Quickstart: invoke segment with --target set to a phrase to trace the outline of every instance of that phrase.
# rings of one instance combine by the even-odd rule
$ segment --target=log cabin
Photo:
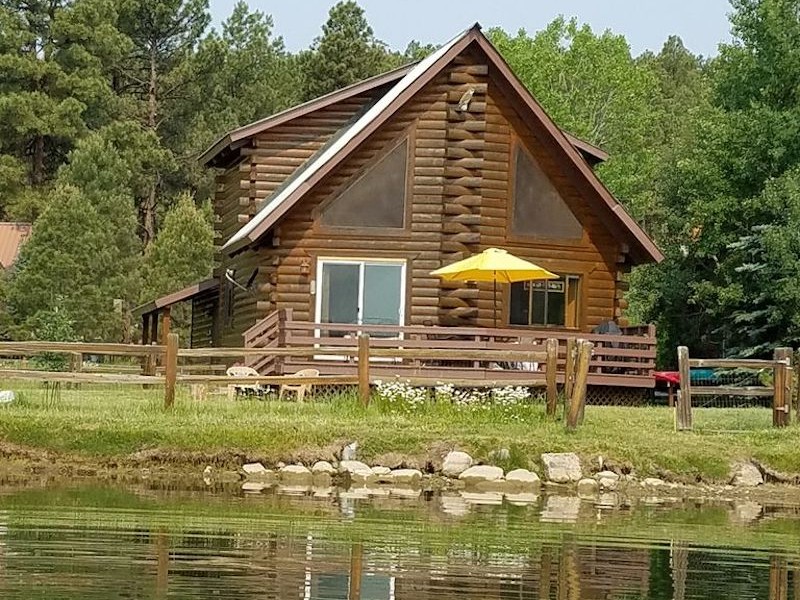
[[[264,345],[267,331],[277,331],[270,342],[288,344],[293,327],[297,335],[347,335],[318,325],[347,323],[389,338],[422,335],[424,328],[451,328],[479,340],[481,332],[505,337],[565,337],[588,333],[610,321],[642,342],[640,374],[649,377],[655,345],[653,327],[624,330],[626,275],[633,266],[662,260],[662,253],[596,176],[594,167],[609,158],[602,150],[561,130],[536,101],[476,24],[419,62],[373,77],[228,133],[201,155],[202,164],[217,171],[214,205],[220,249],[215,277],[140,307],[146,343],[158,339],[158,323],[176,302],[192,302],[192,347]],[[502,247],[559,275],[557,281],[512,283],[495,298],[491,284],[443,282],[430,271],[490,247]],[[501,330],[491,329],[498,316]]]

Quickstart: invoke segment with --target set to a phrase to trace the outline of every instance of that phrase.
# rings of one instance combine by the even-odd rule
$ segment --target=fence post
[[[368,334],[364,333],[358,335],[358,387],[360,399],[364,407],[368,407],[370,400],[370,375],[369,354],[370,338]]]
[[[555,416],[556,412],[558,396],[557,387],[557,382],[558,340],[550,337],[546,342],[546,396],[547,406],[546,411],[548,416]]]
[[[778,427],[784,427],[788,425],[790,421],[790,413],[789,396],[788,392],[790,388],[791,376],[790,366],[791,360],[791,349],[787,348],[776,348],[773,357],[775,362],[773,380],[774,393],[773,400],[773,426]]]
[[[578,352],[575,370],[575,380],[567,414],[566,424],[567,430],[572,431],[576,430],[578,425],[582,420],[582,414],[585,406],[589,366],[593,345],[592,343],[586,340],[578,340],[577,345]]]
[[[693,426],[690,376],[689,357],[688,348],[681,345],[678,349],[678,357],[680,388],[677,396],[676,413],[676,430],[681,431],[692,430]]]
[[[568,338],[566,342],[566,350],[564,382],[564,386],[563,390],[565,398],[565,406],[571,396],[575,381],[576,346],[576,338]]]
[[[165,371],[165,390],[164,405],[165,409],[169,409],[173,406],[175,397],[175,389],[177,374],[178,337],[178,333],[171,333],[167,336],[166,343],[166,350],[164,359]]]

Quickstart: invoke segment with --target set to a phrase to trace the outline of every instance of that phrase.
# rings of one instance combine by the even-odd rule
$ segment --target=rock
[[[578,496],[592,496],[596,495],[599,490],[599,484],[597,480],[589,478],[584,478],[579,481],[577,485]]]
[[[473,459],[469,454],[459,451],[451,451],[446,456],[443,463],[442,474],[447,477],[457,477],[473,465]]]
[[[483,484],[501,481],[503,478],[503,469],[499,467],[486,465],[473,466],[467,469],[459,475],[459,480],[463,481],[467,486]]]
[[[599,485],[601,490],[606,491],[616,491],[620,479],[619,475],[611,471],[602,471],[594,476]]]
[[[573,453],[547,453],[541,455],[546,479],[555,483],[570,483],[577,482],[582,479],[582,472],[579,457]]]
[[[392,482],[396,484],[405,485],[418,485],[422,479],[422,472],[416,469],[397,469],[390,472]]]
[[[342,461],[355,461],[357,456],[358,443],[359,442],[355,441],[350,444],[346,445],[342,450],[341,457]]]
[[[732,466],[730,483],[735,486],[744,487],[755,487],[764,483],[763,475],[757,467],[751,463],[737,463]]]
[[[376,481],[376,477],[369,466],[362,462],[353,460],[349,461],[344,460],[339,463],[339,473],[347,473],[352,483],[362,484],[371,483]]]
[[[310,486],[312,482],[312,473],[309,469],[302,465],[289,465],[280,469],[280,476],[282,482],[290,486]]]
[[[505,480],[506,478],[507,487],[510,488],[520,490],[534,490],[539,488],[541,484],[540,478],[537,474],[525,469],[515,469],[506,474]]]
[[[371,471],[378,477],[387,475],[391,473],[391,469],[387,467],[381,466],[375,466],[371,468]]]
[[[646,487],[657,487],[664,486],[665,482],[658,478],[646,478],[642,481],[642,485]]]
[[[2,390],[0,393],[0,405],[5,404],[10,404],[16,400],[16,393],[12,390]]]
[[[285,463],[281,461],[277,463],[276,466],[279,469],[281,469],[286,466],[286,463]]]
[[[265,474],[270,472],[259,462],[257,463],[247,463],[242,466],[242,471],[248,476],[260,475]]]
[[[318,461],[312,466],[311,470],[313,474],[327,474],[332,476],[336,471],[331,463],[327,461]]]

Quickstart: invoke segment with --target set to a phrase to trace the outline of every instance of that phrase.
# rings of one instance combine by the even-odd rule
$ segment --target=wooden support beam
[[[370,398],[370,367],[369,363],[370,357],[370,338],[368,334],[361,333],[358,337],[358,377],[359,397],[362,403],[365,408],[369,406]]]
[[[567,430],[572,431],[576,430],[578,425],[582,422],[585,406],[589,367],[593,347],[592,343],[586,340],[579,340],[577,343],[577,355],[575,381],[566,420],[566,424]]]
[[[162,339],[162,343],[165,344],[167,339],[170,334],[171,330],[171,307],[168,306],[163,309],[162,316],[162,333],[161,331]]]
[[[685,431],[692,430],[693,425],[692,420],[692,393],[690,381],[689,354],[686,346],[680,346],[678,349],[678,357],[680,388],[678,392],[676,408],[676,430],[681,431]]]
[[[784,427],[788,425],[790,421],[790,408],[789,393],[791,385],[791,362],[792,352],[791,348],[776,348],[773,355],[775,363],[774,368],[773,384],[774,388],[773,403],[773,426],[778,427]]]
[[[556,380],[557,374],[558,340],[551,338],[546,341],[546,366],[545,373],[547,384],[546,399],[547,397],[547,415],[551,417],[555,416],[556,412],[558,396]]]
[[[174,333],[170,333],[167,337],[166,342],[165,365],[165,388],[164,405],[165,409],[170,409],[174,405],[175,393],[175,387],[177,378],[178,338],[178,334]]]

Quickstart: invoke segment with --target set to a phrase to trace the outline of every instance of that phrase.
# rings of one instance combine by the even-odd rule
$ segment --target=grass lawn
[[[535,466],[542,452],[574,451],[588,460],[597,456],[632,465],[641,477],[666,470],[682,477],[721,481],[727,476],[730,460],[754,458],[784,472],[800,472],[800,427],[796,425],[780,430],[771,428],[770,409],[696,409],[694,432],[674,433],[672,411],[666,408],[587,407],[585,424],[575,433],[566,433],[562,423],[547,419],[542,404],[472,409],[441,403],[426,403],[410,408],[376,402],[364,410],[352,396],[343,395],[323,402],[283,403],[244,399],[231,402],[221,395],[193,401],[186,390],[180,388],[173,411],[163,411],[161,389],[143,390],[135,387],[103,388],[85,385],[80,390],[62,390],[60,398],[54,401],[35,385],[4,381],[1,387],[18,390],[18,402],[0,407],[0,441],[82,457],[122,458],[139,450],[158,449],[166,452],[241,452],[253,459],[269,461],[324,458],[347,442],[358,440],[360,457],[368,461],[394,452],[419,458],[454,447],[470,452],[476,459],[487,460],[491,451],[507,447],[511,458],[498,464],[506,468]]]

